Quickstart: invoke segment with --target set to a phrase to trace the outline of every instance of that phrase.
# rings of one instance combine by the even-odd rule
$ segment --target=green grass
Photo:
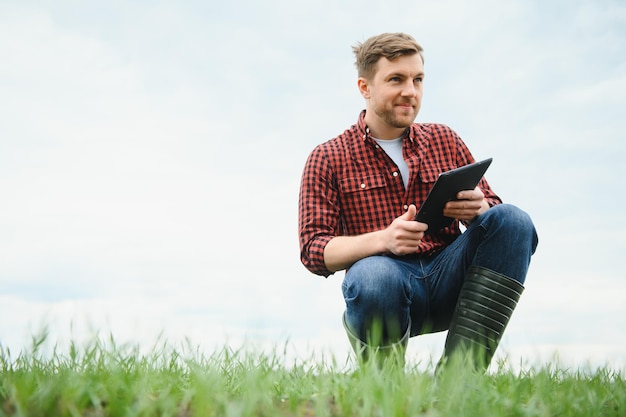
[[[288,363],[284,352],[277,351],[271,354],[225,348],[208,356],[186,347],[177,351],[163,343],[156,346],[148,353],[143,353],[135,346],[117,346],[113,340],[96,340],[83,346],[71,344],[65,353],[53,348],[51,352],[43,353],[44,337],[33,339],[32,348],[13,358],[8,350],[0,347],[0,416],[173,416],[180,417],[203,416],[429,416],[626,416],[626,384],[621,373],[602,368],[584,371],[559,369],[548,366],[515,373],[502,365],[496,373],[480,375],[456,366],[436,378],[431,371],[408,367],[403,370],[363,367],[355,371],[331,359]]]

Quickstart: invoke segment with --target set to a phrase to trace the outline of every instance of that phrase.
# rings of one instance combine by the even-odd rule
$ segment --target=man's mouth
[[[402,109],[407,110],[413,109],[415,107],[410,103],[400,103],[396,105],[396,106]]]

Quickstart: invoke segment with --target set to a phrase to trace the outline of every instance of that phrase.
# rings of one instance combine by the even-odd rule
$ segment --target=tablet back
[[[434,233],[447,226],[453,221],[453,218],[447,217],[443,215],[443,208],[448,201],[455,200],[458,192],[464,190],[473,190],[483,176],[492,161],[492,157],[484,160],[472,163],[443,173],[439,176],[417,214],[415,220],[428,224],[429,227],[427,233]]]

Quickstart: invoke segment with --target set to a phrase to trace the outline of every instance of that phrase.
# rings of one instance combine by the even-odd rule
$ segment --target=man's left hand
[[[457,200],[448,202],[444,207],[443,213],[445,216],[461,220],[470,221],[483,213],[489,209],[489,203],[485,200],[484,195],[480,188],[477,187],[473,190],[468,190],[460,191],[457,195]]]

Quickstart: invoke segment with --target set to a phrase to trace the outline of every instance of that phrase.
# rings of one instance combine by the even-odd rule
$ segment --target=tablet
[[[448,201],[455,200],[457,193],[463,190],[473,190],[477,185],[491,163],[493,158],[489,158],[484,160],[463,166],[443,173],[439,176],[416,215],[415,220],[428,224],[428,228],[427,233],[434,233],[449,225],[454,219],[443,215],[443,208]]]

